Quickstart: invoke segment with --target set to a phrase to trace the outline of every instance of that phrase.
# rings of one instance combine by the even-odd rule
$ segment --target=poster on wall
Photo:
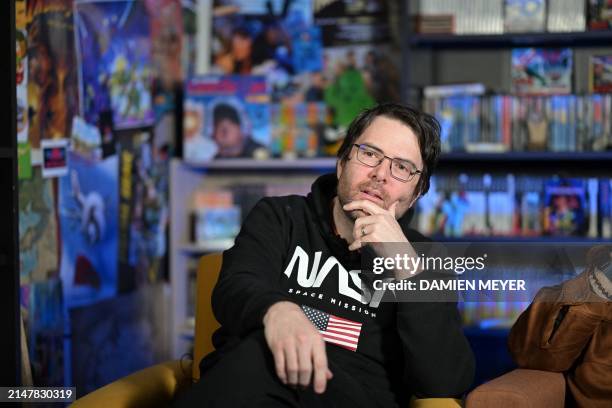
[[[361,110],[371,106],[378,102],[398,102],[400,98],[399,89],[400,78],[398,64],[390,47],[367,45],[356,45],[350,46],[324,48],[324,59],[325,63],[323,75],[324,90],[323,99],[333,111],[333,123],[340,127],[346,127]]]
[[[28,117],[27,94],[27,79],[28,75],[27,70],[28,66],[27,51],[27,33],[26,29],[27,23],[26,8],[26,4],[25,0],[17,0],[15,3],[15,10],[16,16],[15,21],[16,31],[15,29],[16,49],[16,80],[17,118],[17,139],[18,143],[26,143],[28,140]]]
[[[143,1],[95,1],[79,0],[75,6],[75,21],[78,45],[79,75],[80,111],[85,121],[91,124],[98,124],[100,120],[100,113],[112,111],[114,127],[118,129],[150,125],[153,121],[153,113],[151,91],[152,67],[149,18]]]
[[[211,72],[217,74],[265,75],[273,93],[282,92],[291,86],[291,77],[295,74],[321,64],[320,57],[321,42],[318,28],[312,25],[312,5],[310,1],[273,1],[269,2],[261,1],[217,1],[213,10],[213,23],[211,53]],[[314,58],[306,65],[296,65],[296,62],[303,61],[306,53]],[[296,55],[293,41],[297,38],[303,40]]]
[[[116,295],[117,279],[118,212],[118,161],[116,155],[100,161],[94,161],[84,158],[72,152],[68,153],[68,174],[59,179],[59,202],[58,206],[62,246],[61,253],[60,272],[64,287],[64,297],[67,307],[95,301]]]
[[[309,102],[311,103],[298,103],[294,104],[284,103],[270,105],[271,140],[269,150],[272,157],[280,157],[288,159],[294,159],[298,157],[308,157],[323,156],[327,154],[325,150],[327,145],[325,135],[329,117],[325,103]]]
[[[120,173],[119,196],[119,268],[118,287],[120,292],[130,291],[145,284],[161,281],[163,275],[163,261],[166,254],[166,229],[168,221],[167,179],[164,167],[155,156],[151,130],[140,130],[138,131],[126,131],[119,135],[119,161]]]
[[[32,371],[33,383],[39,386],[64,386],[64,314],[62,294],[62,283],[60,279],[54,278],[39,282],[35,282],[26,286],[22,286],[21,293],[28,296],[27,305],[27,313],[24,319],[24,324],[28,341],[28,349]]]
[[[27,94],[29,122],[28,127],[28,138],[33,149],[38,149],[42,139],[55,139],[69,137],[72,118],[78,109],[77,68],[74,43],[73,2],[61,0],[27,0]]]
[[[51,180],[42,178],[40,167],[33,167],[32,172],[32,179],[20,181],[18,186],[19,200],[19,227],[20,283],[24,284],[46,280],[53,276],[57,276],[59,263],[58,256],[56,211],[53,186]]]
[[[224,75],[206,75],[190,79],[186,85],[184,105],[184,156],[187,161],[204,161],[216,158],[250,158],[267,154],[267,147],[270,141],[269,126],[270,122],[269,111],[269,94],[265,77],[259,76]]]
[[[182,9],[180,0],[146,0],[145,3],[147,11],[149,15],[151,39],[151,58],[154,68],[153,77],[161,88],[166,89],[171,89],[173,85],[180,84],[183,78],[183,69],[181,64],[182,44],[184,31]]]
[[[103,300],[87,306],[70,309],[71,335],[72,344],[71,353],[73,381],[79,397],[124,376],[167,359],[169,347],[167,340],[169,328],[165,326],[164,313],[170,306],[162,285],[150,285],[128,294],[123,294],[111,299]]]

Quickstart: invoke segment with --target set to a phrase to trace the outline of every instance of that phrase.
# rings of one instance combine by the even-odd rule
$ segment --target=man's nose
[[[373,178],[380,182],[386,182],[386,181],[390,175],[390,166],[387,158],[383,158],[383,160],[376,166],[372,168],[370,174],[370,178]]]

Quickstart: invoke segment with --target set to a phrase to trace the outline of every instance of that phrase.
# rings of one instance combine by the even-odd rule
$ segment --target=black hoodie
[[[334,173],[317,178],[308,197],[290,196],[261,199],[247,217],[233,247],[224,253],[221,274],[212,296],[212,303],[215,316],[222,326],[213,338],[217,350],[228,347],[254,331],[263,328],[262,318],[273,303],[287,300],[321,312],[325,315],[348,320],[361,329],[353,343],[341,340],[338,345],[327,342],[328,360],[338,360],[344,366],[352,367],[365,386],[373,389],[390,388],[402,404],[411,394],[421,398],[461,396],[472,383],[474,371],[474,358],[461,329],[460,319],[455,303],[381,303],[375,293],[365,293],[360,279],[361,257],[359,251],[349,251],[347,242],[333,232],[332,200],[336,195],[337,178]],[[408,227],[410,212],[398,220],[409,242],[426,241],[425,237]]]

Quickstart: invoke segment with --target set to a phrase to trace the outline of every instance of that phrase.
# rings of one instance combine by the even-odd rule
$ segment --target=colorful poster
[[[388,42],[391,37],[388,15],[388,7],[385,0],[359,1],[335,0],[314,0],[314,14],[315,22],[323,31],[323,43],[326,47],[344,45],[364,43],[377,43]]]
[[[32,179],[19,181],[18,189],[19,195],[19,242],[20,264],[20,284],[24,285],[33,282],[46,280],[53,276],[57,276],[59,264],[58,259],[57,228],[53,181],[43,178],[39,167],[34,167]]]
[[[552,49],[521,48],[512,50],[512,65],[511,69],[512,81],[512,93],[519,95],[534,95],[567,94],[571,93],[572,87],[573,52],[571,48]]]
[[[28,89],[27,85],[28,67],[28,60],[27,55],[28,51],[27,44],[27,33],[26,29],[27,25],[26,6],[25,0],[15,0],[15,7],[16,17],[15,22],[16,28],[15,32],[16,42],[16,80],[17,112],[17,139],[18,143],[26,143],[28,140],[28,116],[27,95]]]
[[[329,117],[326,104],[319,102],[292,104],[287,103],[277,104],[272,104],[270,108],[271,130],[271,142],[269,148],[272,157],[281,157],[289,159],[299,157],[307,157],[322,156],[326,154],[325,150],[326,146],[325,131],[328,124]]]
[[[181,0],[146,0],[145,2],[150,21],[151,43],[151,57],[155,71],[152,76],[160,83],[161,87],[168,90],[183,80],[183,71],[181,63],[181,59],[183,35],[183,18],[181,4]]]
[[[77,64],[74,49],[73,1],[59,0],[27,0],[27,65],[27,94],[29,122],[28,127],[28,137],[33,149],[39,149],[41,139],[69,138],[72,119],[78,108]]]
[[[68,174],[59,180],[59,202],[58,206],[62,244],[61,262],[60,271],[64,287],[64,297],[68,307],[88,303],[115,295],[117,284],[118,212],[118,163],[117,156],[112,156],[101,161],[94,161],[84,158],[72,152],[68,152],[69,162]]]
[[[39,386],[64,386],[64,313],[62,297],[62,283],[60,279],[54,278],[41,282],[31,283],[28,290],[22,290],[22,294],[29,294],[27,314],[24,320],[25,329],[28,342],[28,349],[32,371],[33,383]]]
[[[184,105],[184,158],[190,161],[204,161],[216,158],[254,157],[263,154],[267,154],[266,148],[270,143],[269,122],[269,93],[265,78],[260,76],[220,75],[208,75],[192,78],[187,84]]]
[[[290,85],[292,75],[303,71],[303,67],[295,65],[292,37],[300,33],[305,34],[311,29],[312,10],[310,1],[293,1],[286,0],[272,2],[258,1],[254,2],[240,1],[217,1],[213,13],[213,25],[211,50],[212,58],[212,74],[249,74],[266,76],[273,92],[281,91]],[[319,35],[311,35],[311,42],[315,48],[321,48]],[[320,58],[320,52],[311,54]],[[321,64],[317,60],[312,64]]]
[[[87,123],[99,124],[101,112],[112,111],[114,127],[118,129],[150,125],[153,121],[153,113],[151,91],[152,67],[149,18],[143,1],[79,1],[75,8],[80,76],[81,113]]]
[[[170,303],[162,285],[149,285],[129,294],[120,295],[112,299],[105,300],[83,307],[70,309],[71,337],[72,342],[71,353],[73,382],[79,397],[119,378],[168,359],[169,346],[167,341],[170,328],[166,325],[166,316]]]
[[[398,64],[389,48],[380,46],[362,45],[360,46],[352,46],[328,48],[324,49],[324,100],[334,113],[333,123],[338,126],[346,127],[361,110],[371,106],[378,102],[400,101],[399,71]]]
[[[166,254],[166,230],[168,222],[168,198],[167,160],[162,160],[155,154],[150,131],[125,132],[119,136],[119,159],[120,173],[119,196],[119,292],[130,291],[145,284],[160,281],[164,275],[164,258]]]

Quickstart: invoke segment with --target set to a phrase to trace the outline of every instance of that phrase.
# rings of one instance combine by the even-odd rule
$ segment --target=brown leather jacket
[[[541,289],[528,309],[522,313],[510,332],[509,347],[511,354],[520,367],[558,372],[563,372],[567,381],[568,391],[566,398],[566,406],[590,407],[612,407],[612,303],[596,295],[589,284],[589,275],[592,270],[588,269],[577,277],[565,282],[561,285]]]

